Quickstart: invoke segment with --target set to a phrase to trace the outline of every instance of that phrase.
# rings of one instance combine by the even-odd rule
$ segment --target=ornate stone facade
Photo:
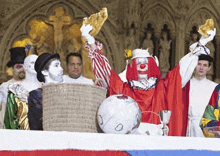
[[[50,17],[55,9],[59,7],[63,7],[71,18],[73,23],[76,23],[82,21],[83,17],[88,17],[92,14],[99,12],[103,7],[107,7],[109,16],[96,38],[99,41],[103,43],[105,54],[109,60],[112,67],[119,74],[125,67],[124,49],[128,48],[128,44],[132,41],[130,49],[141,48],[146,37],[146,32],[150,30],[152,32],[153,50],[153,54],[159,57],[160,53],[160,41],[164,28],[168,33],[168,40],[171,40],[169,61],[170,69],[172,69],[178,62],[188,51],[188,50],[194,29],[197,30],[199,26],[205,23],[206,19],[211,18],[215,21],[215,25],[217,29],[217,33],[213,42],[214,48],[214,53],[215,61],[213,71],[214,72],[209,74],[211,79],[220,79],[220,60],[220,46],[220,0],[138,0],[36,0],[0,0],[0,54],[1,63],[0,64],[0,83],[7,80],[6,72],[7,68],[6,65],[10,58],[8,49],[9,50],[16,41],[29,37],[30,26],[27,24],[34,19],[45,19]],[[74,48],[70,46],[67,48]],[[65,31],[63,35],[65,36]]]

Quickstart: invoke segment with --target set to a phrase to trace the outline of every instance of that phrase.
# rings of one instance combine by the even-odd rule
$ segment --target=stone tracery
[[[138,42],[136,47],[141,48],[145,36],[143,30],[147,28],[149,22],[154,30],[153,38],[154,48],[154,54],[159,56],[159,44],[160,34],[164,24],[167,24],[170,30],[170,36],[172,40],[171,53],[171,68],[178,63],[179,60],[187,51],[191,33],[192,27],[200,25],[208,18],[212,17],[216,23],[217,31],[216,39],[214,42],[215,51],[218,51],[219,43],[219,21],[219,15],[220,15],[218,2],[214,0],[187,0],[186,2],[171,0],[156,1],[154,0],[139,0],[135,1],[139,12],[134,12],[133,17],[129,19],[125,12],[127,5],[119,5],[122,4],[127,4],[126,0],[108,1],[104,1],[101,5],[99,0],[94,0],[94,4],[87,0],[83,1],[72,1],[68,0],[64,1],[60,0],[52,1],[47,0],[35,1],[30,0],[25,2],[17,1],[14,3],[17,7],[14,12],[10,12],[4,11],[4,16],[2,16],[0,28],[0,46],[1,50],[0,57],[2,61],[0,68],[1,73],[0,82],[5,81],[6,62],[7,62],[9,58],[8,49],[10,49],[16,41],[26,38],[32,39],[32,42],[36,40],[35,44],[44,39],[47,45],[43,48],[49,48],[53,52],[54,43],[49,41],[53,41],[53,26],[48,25],[49,29],[45,33],[52,33],[49,38],[45,36],[39,38],[39,33],[37,39],[29,34],[28,22],[34,19],[38,19],[49,18],[53,11],[59,7],[63,7],[67,12],[71,18],[72,22],[77,25],[67,25],[62,28],[64,39],[62,43],[64,52],[73,51],[73,50],[77,51],[81,50],[80,37],[74,34],[74,30],[79,28],[83,17],[90,15],[99,11],[103,6],[108,6],[109,18],[104,25],[100,32],[96,37],[101,42],[105,45],[105,53],[114,69],[118,73],[122,71],[125,66],[125,60],[123,55],[125,47],[124,41],[124,37],[128,30],[128,27],[124,25],[124,19],[128,20],[128,23],[135,19],[135,28],[136,34],[135,38]],[[220,78],[220,66],[217,62],[215,65],[214,78]],[[13,8],[12,2],[10,5],[5,1],[3,6],[6,8],[10,7]],[[178,4],[182,5],[183,9],[178,9]],[[220,58],[215,52],[216,58]],[[12,21],[12,14],[14,18]],[[19,8],[17,3],[19,3]]]

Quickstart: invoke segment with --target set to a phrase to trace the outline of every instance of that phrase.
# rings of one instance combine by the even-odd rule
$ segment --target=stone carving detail
[[[189,43],[189,47],[190,46],[194,43],[198,41],[199,34],[197,33],[192,33],[191,35],[191,39]]]
[[[135,30],[136,29],[132,28],[128,30],[128,33],[125,38],[125,48],[127,49],[131,49],[132,50],[136,48],[137,46],[137,40],[135,38]]]
[[[175,32],[175,25],[173,19],[169,13],[163,8],[158,6],[159,7],[155,7],[153,10],[149,10],[148,14],[145,14],[143,20],[142,27],[142,31],[149,22],[150,21],[154,22],[153,23],[152,25],[153,25],[154,30],[156,33],[160,33],[161,29],[163,29],[164,24],[167,24],[171,30],[171,32]]]
[[[187,13],[188,10],[193,6],[196,1],[197,0],[183,0],[185,1],[181,0],[168,0],[169,3],[176,12],[183,14]]]
[[[214,42],[209,42],[205,45],[209,48],[210,52],[210,56],[214,58],[215,58],[215,47],[213,43]],[[210,67],[212,68],[207,72],[207,78],[212,80],[213,78],[214,70],[214,66]]]
[[[168,38],[168,33],[170,32],[166,31],[162,31],[162,36],[159,41],[159,55],[160,69],[161,71],[166,72],[170,69],[170,64],[169,60],[171,45],[172,40]]]
[[[108,14],[109,18],[117,22],[118,18],[118,12],[119,0],[113,0],[115,1],[109,0],[105,0],[106,3],[103,4],[103,7],[106,7],[108,10]]]
[[[205,11],[203,10],[198,11],[200,12],[196,12],[196,14],[193,14],[190,19],[187,26],[187,32],[190,32],[192,27],[195,26],[199,27],[197,26],[204,24],[206,20],[212,18],[212,16]]]
[[[1,6],[3,7],[0,7],[1,9],[1,16],[4,17],[10,14],[15,11],[15,10],[19,8],[27,2],[29,0],[6,0],[8,1],[1,2]]]
[[[219,0],[211,0],[214,6],[219,10],[220,10],[220,5]]]
[[[198,32],[198,29],[195,25],[192,29],[192,31],[190,31],[189,42],[188,46],[189,48],[193,43],[198,42],[200,35]],[[188,47],[187,51],[188,52],[190,52]]]
[[[44,34],[37,32],[35,37],[34,32],[28,33],[34,29],[27,27],[29,22],[37,17],[38,22],[45,22],[45,18],[49,19],[53,12],[57,7],[61,7],[65,8],[67,12],[66,16],[70,16],[72,23],[63,25],[62,30],[63,39],[61,44],[64,56],[71,51],[75,51],[78,52],[82,50],[82,46],[80,33],[78,33],[83,18],[91,14],[96,10],[100,10],[104,7],[107,7],[109,16],[96,38],[97,40],[103,42],[105,54],[107,56],[115,71],[118,73],[123,70],[125,62],[124,57],[124,48],[150,48],[150,53],[153,48],[153,53],[158,56],[161,50],[159,47],[162,42],[161,37],[161,31],[164,25],[166,24],[170,30],[169,35],[172,35],[172,43],[168,49],[170,48],[172,62],[172,67],[178,63],[180,59],[188,50],[188,45],[196,41],[196,36],[191,33],[192,27],[201,25],[209,18],[214,18],[217,29],[217,36],[220,36],[219,34],[220,26],[217,18],[220,13],[220,5],[219,0],[129,0],[83,0],[85,1],[77,0],[73,1],[69,0],[64,1],[60,0],[53,1],[49,0],[38,1],[32,0],[2,0],[0,7],[0,14],[2,25],[0,23],[0,32],[3,28],[4,32],[0,33],[0,48],[2,52],[0,54],[0,59],[3,63],[0,64],[0,69],[3,73],[6,69],[6,64],[9,58],[8,50],[13,46],[13,42],[25,37],[29,39],[31,45],[37,49],[38,54],[48,48],[50,52],[54,52],[55,47],[54,38],[54,32],[55,28],[53,24],[47,26]],[[148,22],[152,24],[153,32],[151,39],[153,43],[148,39],[150,35],[146,34]],[[219,51],[219,42],[217,42],[215,37],[214,43],[215,47],[209,50],[214,49],[215,52]],[[21,17],[21,12],[27,16]],[[215,71],[218,72],[218,67],[216,65]],[[219,77],[219,73],[213,75]],[[61,42],[59,42],[57,47],[58,48]],[[189,36],[194,38],[189,39]],[[44,40],[43,44],[40,43]]]
[[[62,45],[63,39],[64,39],[62,30],[63,26],[68,25],[72,24],[71,23],[71,17],[65,14],[65,13],[62,7],[59,7],[55,9],[53,13],[49,18],[49,19],[44,21],[48,24],[49,24],[53,25],[54,31],[54,35],[55,51],[57,52],[61,52],[62,50]]]
[[[151,32],[150,30],[146,32],[146,36],[142,44],[142,48],[144,49],[148,49],[149,53],[152,54],[153,54],[154,48],[154,44],[152,38],[152,30]]]
[[[153,42],[154,38],[154,27],[153,29],[151,23],[148,23],[147,28],[144,29],[143,34],[144,35],[145,35],[142,43],[141,48],[146,49],[148,49],[149,53],[153,55],[154,54],[154,50],[155,46],[154,45],[154,40]]]

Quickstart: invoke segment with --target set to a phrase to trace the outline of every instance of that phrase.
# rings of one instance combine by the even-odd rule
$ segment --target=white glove
[[[88,43],[90,44],[94,44],[95,42],[95,41],[94,37],[89,34],[89,32],[94,28],[89,24],[87,25],[83,24],[81,28],[80,29],[80,30],[82,34],[82,36],[86,38]]]
[[[193,44],[192,44],[189,49],[190,49],[190,51],[194,54],[198,56],[202,54],[208,55],[209,53],[210,55],[210,50],[205,46],[198,46],[198,42],[197,42]]]
[[[207,31],[207,34],[210,35],[208,38],[206,38],[203,36],[201,37],[199,41],[201,45],[205,46],[207,43],[213,40],[216,34],[216,28],[214,28],[214,30]]]

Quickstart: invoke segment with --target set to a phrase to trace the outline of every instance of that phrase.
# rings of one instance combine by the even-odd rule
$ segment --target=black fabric
[[[213,62],[213,58],[211,56],[203,54],[202,53],[199,57],[199,60],[206,60],[210,62]]]
[[[42,121],[42,108],[43,110],[42,105],[42,89],[40,88],[35,90],[34,90],[29,93],[28,102],[29,107],[27,108],[29,109],[28,112],[28,118],[30,130],[43,130]]]

